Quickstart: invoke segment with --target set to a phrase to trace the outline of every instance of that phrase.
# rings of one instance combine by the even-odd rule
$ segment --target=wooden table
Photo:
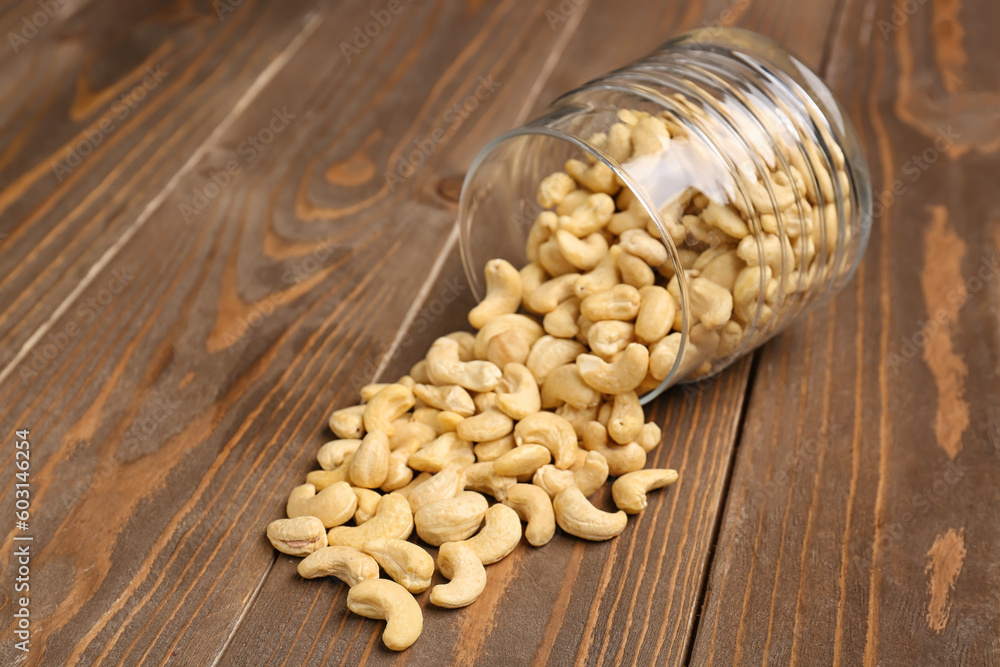
[[[5,512],[15,509],[17,429],[30,430],[30,520],[25,531],[10,517],[3,546],[0,663],[7,664],[354,665],[695,664],[1000,665],[1000,293],[997,258],[1000,247],[1000,4],[978,1],[745,0],[700,2],[458,2],[50,1],[10,0],[0,10],[6,45],[0,49],[0,402]],[[744,26],[775,37],[823,75],[857,123],[880,199],[869,248],[855,280],[836,298],[704,387],[672,390],[652,407],[666,434],[654,464],[678,468],[682,476],[614,541],[591,545],[560,535],[542,550],[523,547],[494,567],[482,599],[461,611],[425,607],[425,633],[413,648],[397,656],[381,646],[381,624],[348,614],[339,581],[303,581],[295,573],[296,559],[276,554],[262,534],[312,464],[331,408],[353,404],[360,384],[404,372],[436,336],[459,327],[472,299],[458,259],[454,220],[463,171],[485,141],[533,116],[555,95],[639,56],[685,28],[719,24]],[[30,595],[30,654],[14,648],[21,595]],[[29,594],[15,592],[19,554],[29,544]],[[414,168],[390,188],[386,178],[403,160]],[[484,80],[490,91],[457,113]]]

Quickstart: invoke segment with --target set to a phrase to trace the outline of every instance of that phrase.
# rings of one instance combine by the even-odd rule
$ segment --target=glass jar
[[[645,403],[673,384],[704,379],[776,334],[812,305],[842,288],[854,273],[867,244],[871,222],[871,184],[865,158],[848,116],[813,72],[771,40],[744,30],[711,28],[692,31],[671,40],[650,55],[557,98],[540,117],[495,139],[478,154],[466,177],[458,210],[464,268],[477,299],[485,295],[482,270],[488,260],[500,256],[520,268],[539,258],[538,242],[547,232],[538,225],[572,212],[569,199],[578,204],[587,193],[602,192],[615,199],[615,216],[608,229],[636,228],[629,239],[651,234],[667,251],[655,260],[654,284],[666,287],[677,307],[665,314],[664,339],[648,342],[651,369],[639,391]],[[539,193],[543,179],[565,169],[583,194]],[[611,244],[625,239],[601,230]],[[551,207],[556,214],[540,215]]]

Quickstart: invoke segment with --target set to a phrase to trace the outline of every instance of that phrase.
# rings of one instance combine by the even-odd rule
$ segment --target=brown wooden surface
[[[947,297],[1000,248],[1000,211],[992,183],[1000,135],[996,8],[985,3],[926,3],[892,30],[892,4],[849,2],[615,3],[520,3],[410,3],[348,64],[338,48],[382,3],[242,3],[220,19],[213,3],[81,3],[56,14],[19,52],[0,56],[0,267],[0,420],[5,438],[3,496],[13,508],[14,429],[32,429],[32,651],[27,657],[13,649],[13,518],[0,555],[0,662],[36,664],[605,664],[995,664],[1000,661],[998,467],[1000,463],[998,282],[988,279],[959,310]],[[670,35],[720,19],[774,36],[827,77],[857,123],[870,158],[876,192],[901,179],[907,188],[876,224],[861,272],[840,297],[756,353],[698,391],[675,389],[652,406],[666,433],[654,461],[680,469],[682,477],[615,541],[591,545],[560,535],[542,550],[524,546],[490,570],[490,584],[477,604],[456,612],[425,606],[425,633],[410,651],[392,655],[380,642],[381,624],[348,614],[337,582],[300,580],[292,558],[276,555],[261,533],[313,462],[331,408],[353,404],[360,384],[406,370],[437,335],[459,328],[471,302],[452,234],[457,186],[473,155],[491,137],[527,119],[555,95],[649,51]],[[162,62],[169,76],[61,182],[51,164],[141,79],[145,66]],[[390,192],[382,175],[416,144],[442,126],[449,136],[410,178]],[[914,184],[905,168],[950,123],[961,136]],[[233,158],[241,171],[189,222],[180,210]],[[269,145],[248,161],[238,147],[270,122],[276,108],[293,117]],[[894,358],[926,319],[943,310],[951,323],[900,364]],[[446,120],[447,111],[475,90],[481,76],[499,83],[479,108],[459,123]],[[22,1],[0,7],[5,34],[37,6]]]

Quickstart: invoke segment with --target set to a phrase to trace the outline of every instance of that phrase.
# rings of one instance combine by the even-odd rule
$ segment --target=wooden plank
[[[618,538],[603,544],[587,544],[560,534],[542,550],[524,545],[502,562],[489,568],[490,582],[482,597],[465,610],[445,611],[429,605],[427,592],[418,597],[425,611],[424,634],[415,645],[399,656],[385,649],[379,637],[383,627],[349,614],[343,601],[347,591],[335,582],[303,582],[296,573],[297,559],[280,555],[222,660],[222,664],[477,664],[679,664],[686,659],[726,483],[750,366],[747,358],[704,387],[675,390],[655,403],[651,416],[664,426],[664,443],[650,464],[681,469],[681,480],[669,492],[655,496],[649,509]],[[649,51],[671,34],[710,21],[720,10],[714,7],[678,15],[676,7],[657,4],[630,17],[608,17],[614,6],[591,4],[551,78],[571,87]],[[463,315],[472,304],[468,292],[447,287],[466,284],[457,254],[452,252],[398,353],[384,369],[384,378],[401,376],[438,335],[466,327]],[[745,19],[749,25],[797,46],[814,65],[822,56],[822,41],[786,32],[786,24],[772,25],[773,14]],[[833,4],[807,15],[816,32],[828,25]],[[457,291],[462,296],[438,317],[442,297]],[[610,46],[596,55],[591,45],[598,40]],[[550,98],[562,91],[545,84]],[[629,39],[614,39],[617,30]]]
[[[997,519],[1000,427],[997,375],[1000,370],[998,254],[1000,239],[993,174],[1000,168],[998,44],[991,28],[1000,20],[1000,8],[989,2],[916,4],[851,2],[845,8],[832,56],[829,80],[857,123],[872,166],[874,190],[891,206],[877,206],[871,243],[855,281],[839,297],[763,350],[752,393],[691,664],[992,665],[1000,664],[1000,592],[996,585],[1000,523]]]
[[[228,1],[168,4],[160,2],[67,3],[51,0],[48,13],[34,2],[24,3],[4,15],[13,25],[1,34],[34,34],[22,26],[22,16],[33,16],[43,26],[15,52],[5,44],[0,64],[0,148],[0,356],[0,371],[28,380],[37,357],[28,358],[15,369],[5,368],[88,276],[89,271],[117,241],[149,217],[150,206],[176,185],[173,177],[196,164],[188,159],[209,147],[213,133],[241,98],[272,74],[268,68],[301,31],[315,2],[304,0],[256,7],[250,0],[237,4]],[[37,346],[60,345],[45,332]]]

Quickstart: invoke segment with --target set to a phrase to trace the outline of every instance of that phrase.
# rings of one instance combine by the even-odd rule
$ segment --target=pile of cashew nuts
[[[487,584],[487,567],[510,554],[524,538],[537,548],[552,540],[557,525],[568,534],[588,540],[609,540],[624,531],[628,516],[647,507],[647,493],[676,482],[676,470],[645,468],[648,453],[661,443],[661,428],[646,419],[638,396],[662,382],[677,358],[680,321],[677,282],[657,230],[603,162],[567,161],[565,169],[542,180],[537,197],[542,208],[527,241],[528,264],[519,270],[501,258],[485,265],[487,295],[467,316],[476,333],[461,331],[436,339],[425,357],[394,383],[365,385],[358,405],[333,411],[328,424],[337,438],[319,448],[318,466],[287,499],[287,517],[269,524],[267,538],[281,553],[303,557],[297,571],[304,578],[335,576],[348,584],[347,607],[356,614],[387,621],[382,640],[389,649],[404,650],[422,633],[422,609],[414,596],[430,588],[430,604],[457,609],[475,602]],[[685,366],[705,370],[712,360],[738,344],[757,305],[760,263],[743,239],[750,238],[744,213],[731,204],[719,205],[696,191],[678,201],[668,225],[685,258],[693,321]],[[625,110],[606,135],[592,139],[622,162],[661,149],[684,137],[667,119]],[[611,494],[618,512],[603,511],[588,500],[614,476]],[[421,542],[437,549],[437,558],[409,539],[414,531]],[[430,587],[436,569],[449,581]],[[795,253],[794,271],[809,271]],[[775,268],[765,261],[769,281]]]

